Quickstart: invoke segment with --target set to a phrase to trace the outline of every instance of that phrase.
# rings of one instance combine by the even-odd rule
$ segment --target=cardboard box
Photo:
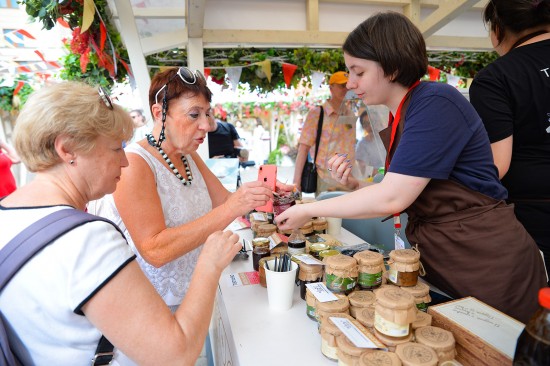
[[[468,297],[428,307],[428,313],[432,315],[432,325],[451,331],[456,339],[457,360],[465,366],[478,366],[482,365],[493,366],[500,366],[511,365],[517,340],[525,325],[473,297]]]

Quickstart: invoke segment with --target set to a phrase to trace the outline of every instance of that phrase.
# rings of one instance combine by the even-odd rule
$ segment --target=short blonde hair
[[[29,171],[34,172],[46,170],[60,163],[60,158],[55,149],[55,140],[57,136],[64,135],[69,137],[71,148],[77,151],[86,153],[94,148],[96,140],[99,136],[125,140],[129,140],[133,134],[133,123],[127,112],[121,107],[114,104],[111,110],[98,95],[98,89],[80,82],[62,82],[41,89],[31,95],[17,118],[14,134],[14,146],[21,159]]]

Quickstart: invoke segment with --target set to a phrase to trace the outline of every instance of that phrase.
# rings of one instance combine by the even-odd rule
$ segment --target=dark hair
[[[504,39],[507,31],[518,33],[528,29],[550,24],[550,0],[490,0],[483,11],[483,19],[486,24],[489,24],[490,28],[495,34],[499,43]]]
[[[382,68],[385,76],[392,76],[392,81],[409,87],[426,74],[428,65],[428,60],[424,38],[418,28],[406,17],[399,13],[389,11],[375,14],[364,21],[349,34],[342,47],[344,52],[354,57],[378,62]]]
[[[168,104],[167,105],[168,108],[172,99],[176,99],[183,95],[188,95],[192,97],[199,95],[203,95],[210,104],[212,99],[212,94],[210,90],[207,86],[204,78],[198,78],[194,84],[188,84],[182,81],[176,73],[178,72],[179,68],[170,68],[156,74],[151,81],[149,92],[149,105],[152,114],[152,107],[155,103],[155,95],[164,85],[168,84],[165,90]],[[162,100],[164,91],[161,91],[158,96],[158,102],[162,104]]]

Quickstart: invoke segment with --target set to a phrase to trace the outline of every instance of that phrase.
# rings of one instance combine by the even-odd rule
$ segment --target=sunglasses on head
[[[113,110],[113,105],[112,100],[109,94],[106,89],[100,86],[98,88],[98,93],[100,97],[100,98],[106,106],[107,107],[112,110]]]
[[[175,75],[172,76],[167,83],[160,88],[155,95],[155,103],[158,103],[158,96],[161,91],[165,90],[170,82],[177,76],[185,83],[189,85],[195,84],[199,79],[205,82],[205,79],[202,73],[198,70],[193,71],[186,67],[180,67]],[[166,93],[165,91],[164,97],[166,97]]]

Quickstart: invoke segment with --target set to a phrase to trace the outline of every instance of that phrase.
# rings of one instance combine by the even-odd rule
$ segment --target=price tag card
[[[396,250],[405,249],[405,244],[402,238],[395,233],[394,235],[395,237],[395,248]]]
[[[349,319],[336,317],[330,317],[330,319],[356,347],[365,348],[380,348],[374,343],[362,332],[352,323],[351,323]]]
[[[251,226],[247,226],[246,223],[243,222],[238,220],[234,220],[228,227],[228,230],[232,231],[236,231],[250,227]]]
[[[249,285],[259,284],[259,274],[256,270],[251,272],[233,273],[228,274],[228,280],[231,286],[234,287]]]
[[[292,256],[297,259],[301,262],[306,264],[319,265],[323,265],[325,264],[321,261],[308,254],[300,254]]]
[[[267,215],[265,213],[261,212],[255,212],[251,213],[253,219],[257,221],[268,221]]]
[[[306,284],[306,286],[319,302],[324,302],[335,301],[339,299],[329,290],[323,282],[316,282],[318,283],[314,283]]]

